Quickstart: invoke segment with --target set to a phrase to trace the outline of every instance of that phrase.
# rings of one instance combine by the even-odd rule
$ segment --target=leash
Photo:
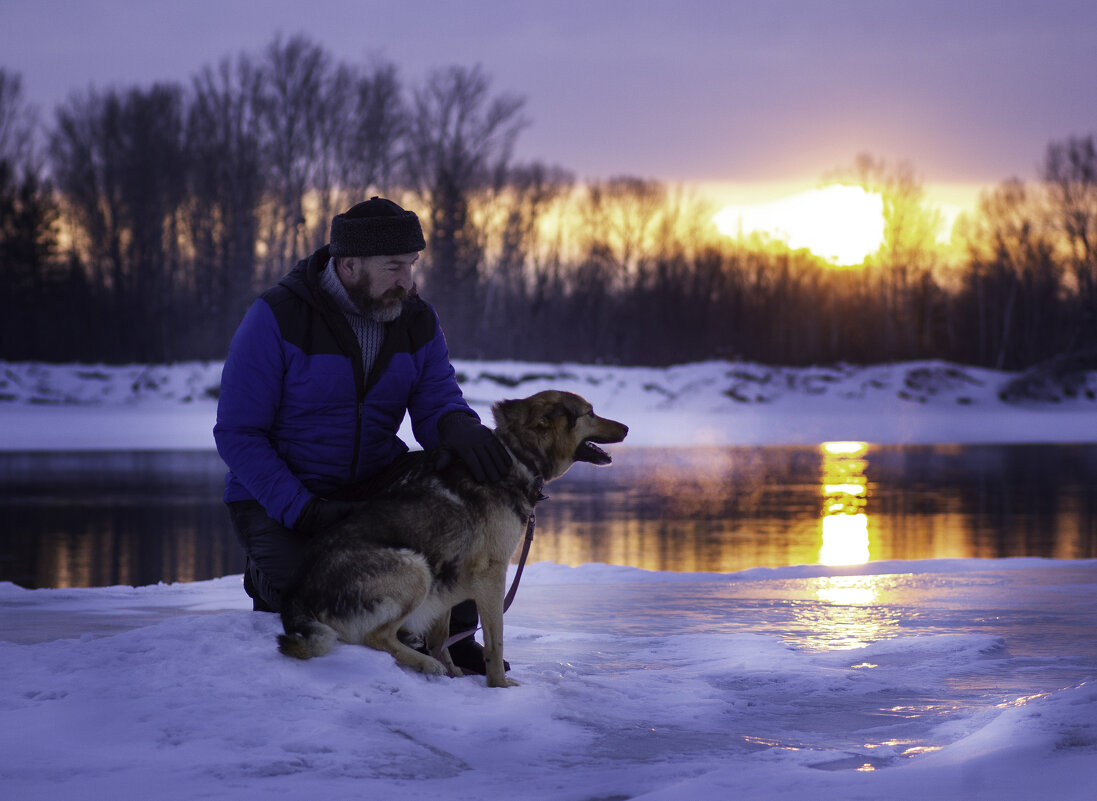
[[[504,599],[503,610],[504,614],[510,607],[516,595],[525,564],[533,541],[536,521],[535,511],[531,511],[527,523],[523,548],[516,569],[515,575],[510,587]],[[455,643],[469,636],[473,635],[483,627],[477,627],[449,635],[437,652],[431,655],[438,659],[442,652]],[[538,496],[534,504],[548,498],[538,489]]]
[[[535,512],[531,512],[527,525],[524,543],[521,555],[516,568],[516,572],[510,588],[504,599],[504,604],[503,609],[504,613],[509,609],[516,595],[526,560],[528,556],[533,539],[536,520]]]

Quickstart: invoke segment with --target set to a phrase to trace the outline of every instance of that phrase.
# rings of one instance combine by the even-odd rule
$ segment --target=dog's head
[[[595,415],[591,404],[579,395],[563,391],[547,390],[521,400],[504,400],[492,406],[498,436],[518,457],[536,470],[546,481],[561,475],[575,462],[581,461],[599,465],[611,464],[612,458],[598,445],[622,442],[629,428],[621,423]]]

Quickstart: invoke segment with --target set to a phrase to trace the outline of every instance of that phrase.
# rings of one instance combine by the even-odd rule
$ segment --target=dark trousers
[[[246,555],[245,589],[253,599],[253,607],[258,611],[280,612],[282,595],[290,581],[307,543],[306,537],[285,527],[268,516],[257,501],[237,501],[227,504],[237,538]],[[469,600],[456,605],[451,612],[451,633],[474,629],[479,621],[475,601]]]
[[[281,608],[282,591],[287,587],[306,546],[307,538],[303,535],[285,527],[268,516],[257,501],[237,501],[228,504],[229,513],[239,542],[246,555],[245,588],[254,601],[256,610],[278,612]]]

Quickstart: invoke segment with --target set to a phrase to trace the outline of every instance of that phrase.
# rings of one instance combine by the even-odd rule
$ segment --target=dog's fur
[[[439,661],[404,644],[397,636],[400,629],[423,637],[431,653],[438,653],[449,632],[449,610],[458,602],[475,598],[483,625],[487,684],[494,687],[507,686],[502,651],[502,624],[507,565],[523,535],[543,483],[561,475],[576,461],[609,465],[611,457],[595,445],[622,442],[628,430],[625,424],[595,416],[590,403],[572,392],[546,391],[522,400],[507,400],[493,405],[496,435],[515,458],[507,476],[497,484],[478,484],[460,461],[440,460],[437,453],[422,453],[395,483],[363,504],[362,511],[313,539],[295,578],[284,595],[282,617],[285,634],[278,637],[281,653],[303,659],[327,653],[337,639],[390,652],[400,663],[427,673],[461,675],[446,650]]]

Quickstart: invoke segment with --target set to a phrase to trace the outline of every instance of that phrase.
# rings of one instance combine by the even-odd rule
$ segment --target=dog
[[[516,684],[506,678],[503,657],[503,607],[508,563],[523,535],[543,484],[564,474],[576,461],[608,466],[613,460],[599,445],[622,442],[629,430],[624,424],[595,415],[590,403],[575,393],[548,390],[520,400],[505,400],[492,405],[496,435],[514,458],[508,474],[497,484],[479,484],[460,461],[448,459],[439,451],[409,453],[413,463],[394,482],[362,504],[362,510],[314,538],[283,598],[282,620],[285,633],[277,637],[281,653],[304,660],[327,653],[337,640],[387,651],[401,664],[428,674],[462,675],[443,645],[449,633],[449,611],[456,603],[475,598],[482,622],[487,685],[494,688]],[[398,635],[402,632],[421,637],[434,657],[408,646]]]

